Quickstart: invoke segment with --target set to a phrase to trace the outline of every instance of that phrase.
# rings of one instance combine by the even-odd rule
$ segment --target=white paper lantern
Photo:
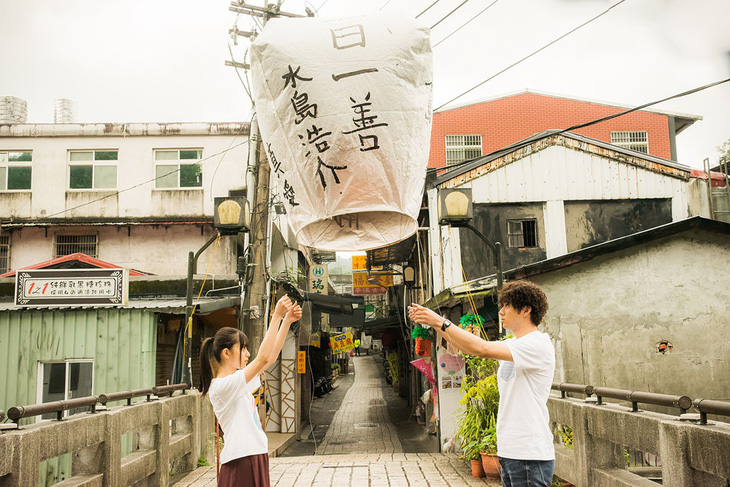
[[[281,193],[288,206],[288,217],[300,245],[327,250],[364,250],[387,246],[411,236],[417,229],[430,143],[432,78],[432,56],[428,27],[405,15],[378,14],[337,19],[289,18],[271,20],[252,44],[252,71],[254,100],[265,151]]]

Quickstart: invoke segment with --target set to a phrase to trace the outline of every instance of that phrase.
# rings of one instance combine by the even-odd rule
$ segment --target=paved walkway
[[[271,487],[362,487],[439,486],[460,487],[464,486],[495,487],[501,485],[499,481],[473,478],[466,463],[453,454],[403,453],[380,454],[367,454],[334,455],[295,457],[280,457],[270,459],[270,469]],[[176,487],[216,487],[215,467],[205,467],[197,469],[180,482],[176,483]]]
[[[388,386],[378,368],[375,357],[371,356],[352,357],[355,373],[355,379],[334,417],[323,442],[317,449],[317,455],[352,453],[396,453],[404,452],[395,427],[390,421],[382,389]]]

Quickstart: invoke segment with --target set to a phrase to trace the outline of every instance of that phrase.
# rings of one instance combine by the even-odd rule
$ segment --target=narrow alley
[[[383,377],[378,365],[380,355],[353,357],[354,375],[344,377],[336,390],[324,397],[316,400],[312,410],[312,434],[302,441],[296,442],[279,456],[270,459],[271,487],[318,486],[481,486],[500,485],[498,481],[487,481],[473,477],[465,462],[456,455],[439,453],[435,438],[424,433],[409,420],[407,403],[397,395]],[[177,483],[177,487],[211,487],[215,485],[215,467],[201,467]],[[322,421],[331,421],[328,427]],[[341,388],[348,388],[343,395]],[[313,439],[317,439],[315,451]]]

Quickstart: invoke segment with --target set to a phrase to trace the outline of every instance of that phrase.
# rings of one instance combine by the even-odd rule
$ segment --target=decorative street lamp
[[[218,231],[196,252],[189,252],[188,259],[188,269],[186,291],[186,312],[185,327],[183,331],[184,337],[182,373],[182,380],[192,387],[192,370],[191,353],[192,331],[192,318],[194,310],[193,302],[193,277],[197,272],[197,265],[198,259],[203,252],[221,236],[233,236],[250,230],[250,214],[248,201],[243,197],[215,197],[214,202],[214,227]]]
[[[497,293],[501,290],[503,284],[503,280],[501,256],[501,242],[492,243],[476,228],[470,223],[473,219],[473,213],[472,190],[469,188],[451,188],[447,189],[440,189],[438,195],[438,213],[440,225],[450,225],[453,227],[462,227],[470,229],[473,232],[492,249],[494,264],[497,269]]]

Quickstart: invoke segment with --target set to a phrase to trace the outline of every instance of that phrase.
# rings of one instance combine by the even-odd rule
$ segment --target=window
[[[56,235],[54,245],[54,258],[75,253],[83,253],[94,258],[98,257],[98,237],[95,233],[91,235]]]
[[[9,152],[0,152],[0,191],[23,190],[31,190],[32,158],[32,151],[11,151]]]
[[[538,246],[537,233],[537,221],[534,219],[530,219],[526,220],[507,220],[508,230],[508,243],[510,248],[533,248]]]
[[[154,150],[155,166],[156,188],[187,188],[202,187],[202,169],[199,162],[202,157],[202,150],[195,149],[167,150]]]
[[[44,403],[83,397],[92,395],[93,383],[93,360],[68,360],[63,362],[39,362],[39,380],[38,403]],[[81,412],[90,411],[89,407],[75,408],[64,412],[64,417]],[[57,413],[42,414],[42,419],[53,419],[57,417]]]
[[[10,261],[10,239],[9,235],[0,235],[0,274],[5,273],[9,271]]]
[[[620,147],[644,153],[648,153],[648,133],[645,131],[622,131],[618,132],[611,132],[611,143]]]
[[[69,151],[69,189],[114,189],[117,185],[117,170],[118,150],[104,150],[102,151],[90,150],[88,151]]]
[[[482,139],[481,135],[446,135],[446,164],[447,166],[482,156]]]

